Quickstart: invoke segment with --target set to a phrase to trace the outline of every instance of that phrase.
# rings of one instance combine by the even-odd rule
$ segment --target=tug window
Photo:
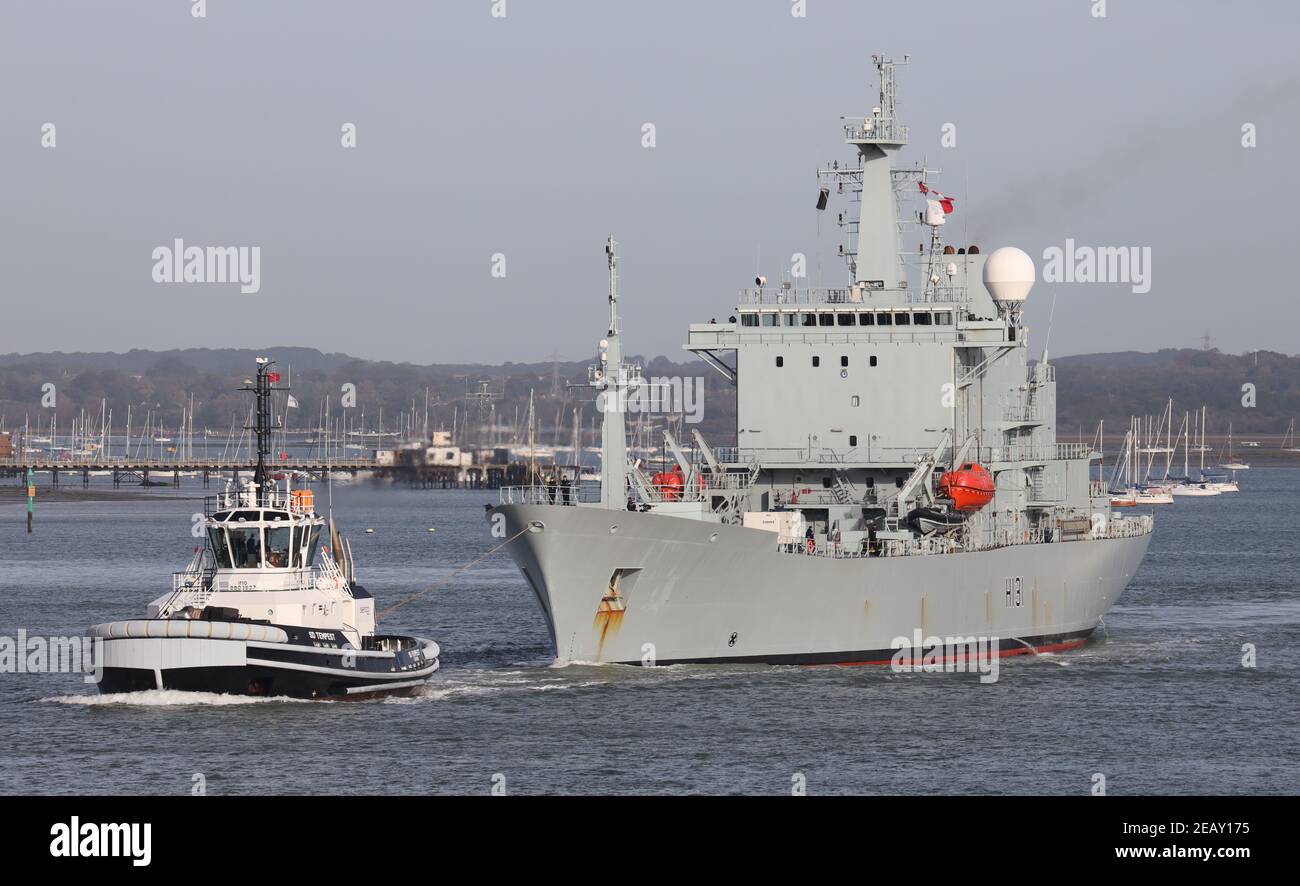
[[[810,313],[802,314],[802,321],[801,325],[804,327],[812,327],[817,325],[816,314]]]
[[[311,566],[315,558],[320,532],[320,527],[313,527],[303,530],[303,539],[300,543],[299,552],[299,568],[305,568]]]
[[[834,314],[830,313],[823,313],[819,315],[819,326],[828,327],[834,325]]]
[[[928,312],[916,312],[914,316],[915,321],[915,325],[932,325],[932,315]]]
[[[893,315],[887,312],[877,313],[876,322],[878,326],[888,326],[892,325],[892,317]]]
[[[784,366],[783,356],[776,356],[775,363],[776,367],[780,368]]]
[[[209,537],[218,568],[232,568],[229,546],[227,542],[225,531],[220,528],[209,528]]]
[[[266,531],[266,551],[267,567],[284,568],[290,566],[289,555],[291,544],[291,526],[286,526],[269,528]]]
[[[778,315],[773,313],[766,313],[762,315],[762,326],[767,327],[776,327],[778,320]]]
[[[854,326],[855,324],[856,315],[852,313],[840,313],[836,315],[837,317],[838,326]]]
[[[910,325],[910,314],[906,312],[900,312],[895,315],[895,325],[899,326]]]
[[[812,356],[812,367],[819,367],[820,363],[820,356]]]
[[[742,327],[754,327],[758,326],[758,315],[751,313],[742,313],[740,318]]]
[[[875,322],[875,318],[873,313],[861,313],[859,316],[859,326],[873,326]]]
[[[261,530],[256,527],[237,528],[232,526],[229,530],[231,555],[233,559],[234,568],[261,568]]]

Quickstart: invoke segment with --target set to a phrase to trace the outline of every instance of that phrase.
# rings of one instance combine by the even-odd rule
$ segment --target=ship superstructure
[[[618,314],[617,243],[609,239],[609,324],[590,378],[604,411],[601,490],[523,487],[504,490],[498,512],[520,537],[508,547],[546,613],[560,658],[615,662],[744,661],[831,663],[888,660],[893,640],[913,634],[996,637],[1004,653],[1081,644],[1132,577],[1150,539],[1151,517],[1114,515],[1104,486],[1091,479],[1092,446],[1056,440],[1056,378],[1046,355],[1033,362],[1021,308],[1036,278],[1032,260],[1018,249],[946,244],[941,233],[953,201],[932,188],[938,170],[894,165],[909,135],[895,113],[895,63],[875,55],[881,87],[871,114],[844,121],[844,135],[857,157],[822,168],[818,210],[835,211],[850,240],[841,250],[850,272],[843,288],[801,288],[793,280],[743,289],[729,322],[691,324],[685,347],[721,372],[737,389],[736,445],[711,447],[696,431],[689,451],[668,432],[663,441],[678,463],[672,472],[648,475],[627,458],[624,404],[647,386],[638,366],[623,361]],[[905,254],[901,235],[920,229],[921,248]]]

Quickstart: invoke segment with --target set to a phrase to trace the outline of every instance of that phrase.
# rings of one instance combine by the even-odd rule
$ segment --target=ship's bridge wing
[[[736,383],[736,369],[724,361],[718,354],[722,352],[736,349],[738,340],[737,335],[737,324],[733,322],[721,323],[712,322],[700,324],[690,324],[688,331],[688,340],[683,349],[694,352],[725,376],[732,385]]]

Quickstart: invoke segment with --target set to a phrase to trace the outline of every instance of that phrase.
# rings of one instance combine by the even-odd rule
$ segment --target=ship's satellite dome
[[[1032,258],[1021,249],[1014,247],[1003,247],[996,250],[987,257],[983,269],[983,282],[993,299],[999,302],[1020,302],[1025,300],[1036,280],[1036,269]]]

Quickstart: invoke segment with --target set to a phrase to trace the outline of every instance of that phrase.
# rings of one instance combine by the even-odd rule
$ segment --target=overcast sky
[[[1198,346],[1205,331],[1220,349],[1300,351],[1294,276],[1300,100],[1296,2],[1108,1],[1106,18],[1093,18],[1094,0],[870,3],[806,0],[807,17],[791,16],[792,0],[506,0],[506,18],[492,17],[493,0],[207,0],[206,19],[191,16],[192,0],[139,0],[133,3],[6,0],[0,7],[1,352],[290,345],[410,362],[519,361],[590,355],[603,330],[606,233],[620,239],[627,348],[680,359],[686,323],[726,316],[757,265],[773,279],[801,251],[824,286],[843,283],[836,228],[814,210],[819,163],[852,160],[837,118],[868,112],[877,99],[871,51],[913,58],[899,73],[900,114],[913,136],[904,157],[944,169],[933,183],[958,201],[947,232],[955,242],[1021,246],[1038,260],[1049,245],[1150,246],[1152,291],[1135,295],[1127,285],[1038,284],[1027,313],[1041,343],[1054,293],[1053,354]],[[177,238],[196,246],[260,246],[261,292],[242,295],[236,285],[153,283],[153,250]],[[940,146],[943,124],[956,125],[957,147]],[[356,124],[356,148],[341,146],[343,124]],[[1242,125],[1254,124],[1258,147],[1242,147]],[[656,147],[642,147],[642,124],[655,124]],[[493,254],[505,254],[505,278],[491,276]],[[43,124],[55,124],[55,148],[42,147]]]

